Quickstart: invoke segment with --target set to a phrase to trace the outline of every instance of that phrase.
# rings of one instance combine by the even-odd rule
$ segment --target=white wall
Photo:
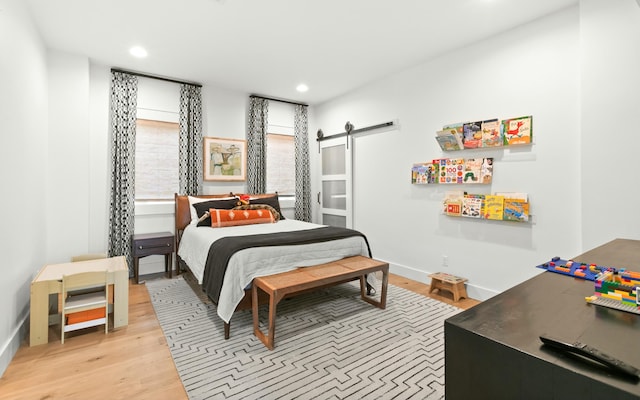
[[[638,168],[638,151],[640,147],[640,134],[636,120],[640,113],[640,6],[635,0],[582,0],[580,17],[581,33],[581,81],[582,117],[580,122],[582,134],[582,147],[581,174],[583,185],[581,192],[584,249],[589,249],[616,238],[640,239],[640,214],[636,212],[632,199],[640,194],[636,172]]]
[[[428,281],[427,274],[441,270],[469,278],[469,295],[482,299],[504,290],[540,272],[535,266],[556,255],[571,257],[581,252],[580,202],[573,196],[562,195],[580,193],[579,44],[579,9],[574,7],[492,38],[458,50],[416,67],[375,82],[316,108],[311,133],[321,127],[326,135],[343,131],[347,119],[358,128],[398,119],[400,126],[389,131],[354,137],[354,227],[368,236],[374,257],[391,262],[392,271],[422,281]],[[494,181],[490,188],[476,186],[410,185],[411,164],[442,157],[453,157],[459,154],[442,153],[434,138],[435,132],[447,123],[494,118],[507,118],[531,114],[534,118],[534,145],[525,148],[462,152],[461,157],[487,156],[495,158]],[[448,217],[440,214],[444,191],[456,189],[482,193],[501,191],[529,192],[532,205],[533,222],[525,224],[495,222]],[[442,267],[443,256],[448,256],[449,267]]]
[[[0,120],[2,124],[0,131],[0,180],[3,194],[0,206],[2,229],[0,236],[0,254],[4,255],[0,268],[2,276],[0,283],[0,375],[4,372],[26,333],[29,309],[30,282],[46,260],[47,242],[47,225],[46,205],[50,197],[47,193],[45,185],[48,167],[47,84],[46,53],[42,42],[22,2],[18,0],[0,0],[0,51],[2,55],[0,62]]]
[[[89,206],[88,247],[85,252],[90,253],[107,252],[108,230],[108,220],[110,183],[110,155],[109,148],[110,144],[109,129],[110,124],[108,111],[110,94],[110,73],[108,68],[101,66],[90,64],[89,71],[89,160],[87,168],[89,172]]]
[[[230,138],[235,139],[246,139],[246,124],[247,110],[249,98],[247,93],[239,92],[205,85],[202,92],[203,112],[203,136],[208,137]],[[245,189],[245,182],[203,182],[203,194],[211,194],[232,192],[237,193],[242,193]]]
[[[46,171],[47,177],[46,191],[49,199],[44,206],[47,213],[47,263],[69,262],[71,255],[87,253],[89,234],[89,166],[91,162],[89,151],[90,136],[89,131],[89,61],[87,57],[54,51],[48,51],[49,88],[49,141],[49,163]]]

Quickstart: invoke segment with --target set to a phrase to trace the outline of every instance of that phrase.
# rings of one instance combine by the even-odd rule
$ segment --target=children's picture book
[[[439,184],[458,184],[463,183],[463,179],[464,159],[460,158],[447,158],[439,160]]]
[[[504,197],[504,203],[503,220],[512,221],[525,222],[529,220],[529,205],[527,193],[498,193],[496,194]]]
[[[450,129],[445,129],[441,131],[436,132],[436,139],[438,143],[443,151],[454,151],[463,149],[462,136],[454,127]]]
[[[413,164],[411,171],[411,184],[427,184],[427,173],[429,164],[421,163]]]
[[[445,131],[455,131],[457,136],[459,137],[462,142],[463,132],[463,127],[466,122],[462,122],[460,123],[456,123],[450,124],[443,126],[442,130]]]
[[[529,202],[519,199],[514,199],[504,198],[504,213],[503,220],[512,221],[525,222],[529,220]]]
[[[438,170],[439,164],[438,160],[433,160],[435,161],[422,163],[417,163],[412,166],[411,173],[411,184],[433,184],[437,183],[438,179]]]
[[[481,129],[482,121],[478,121],[476,122],[470,122],[463,124],[463,145],[465,149],[471,149],[478,148],[482,147],[482,131]]]
[[[483,214],[485,219],[494,220],[503,220],[504,210],[504,197],[500,195],[491,194],[493,195],[485,195],[484,201],[484,205]]]
[[[471,184],[472,183],[481,183],[481,169],[484,159],[480,158],[474,159],[465,159],[464,162],[463,183]]]
[[[500,123],[498,119],[484,120],[481,125],[482,137],[482,147],[496,147],[503,146],[503,139],[500,127]]]
[[[493,158],[482,158],[482,164],[480,170],[480,183],[485,184],[492,184],[493,166]]]
[[[532,130],[532,116],[525,116],[521,117],[504,120],[500,124],[504,145],[528,144],[532,142],[533,133]]]
[[[438,183],[439,173],[439,164],[440,166],[439,160],[432,160],[429,164],[429,166],[427,176],[427,184],[436,184]]]
[[[462,211],[462,204],[464,197],[464,191],[446,191],[443,203],[443,211],[446,215],[455,216],[460,216]]]
[[[461,216],[465,217],[474,218],[482,218],[483,214],[482,207],[483,209],[483,200],[484,196],[479,194],[465,194],[462,201],[462,207]]]

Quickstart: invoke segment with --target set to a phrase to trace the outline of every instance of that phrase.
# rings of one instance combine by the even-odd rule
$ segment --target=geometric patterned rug
[[[361,301],[358,283],[348,283],[284,300],[278,304],[274,350],[269,350],[253,334],[251,310],[236,312],[232,318],[230,339],[224,340],[223,324],[216,313],[215,306],[187,273],[173,279],[147,280],[146,285],[177,369],[190,399],[444,399],[444,320],[458,313],[461,309],[389,284],[385,311]],[[267,309],[260,310],[262,326],[266,321]]]

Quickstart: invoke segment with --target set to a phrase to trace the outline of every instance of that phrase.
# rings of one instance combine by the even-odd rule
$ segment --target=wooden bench
[[[377,260],[361,256],[355,256],[328,263],[315,266],[299,268],[291,271],[272,275],[254,278],[252,288],[252,306],[254,334],[263,342],[268,349],[272,350],[274,346],[276,309],[278,304],[285,296],[318,288],[335,285],[358,277],[360,281],[361,298],[365,301],[382,309],[386,308],[386,302],[389,264]],[[376,301],[366,295],[366,275],[381,271],[383,275],[380,300]],[[269,298],[268,327],[268,334],[264,334],[259,327],[258,300],[259,289],[265,292]]]
[[[447,291],[452,293],[454,302],[457,302],[461,297],[468,298],[465,286],[466,279],[449,274],[440,272],[429,275],[431,282],[429,290],[429,294],[436,290],[443,291]]]

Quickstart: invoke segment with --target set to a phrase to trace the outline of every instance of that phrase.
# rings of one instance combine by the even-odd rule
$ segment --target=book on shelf
[[[481,125],[482,137],[482,147],[498,147],[503,146],[503,139],[500,127],[500,122],[498,118],[483,121]]]
[[[480,182],[478,183],[485,184],[492,184],[493,166],[493,158],[482,158],[482,164],[480,170]]]
[[[427,174],[427,165],[420,163],[414,163],[411,169],[411,184],[426,184],[427,180],[426,178]]]
[[[529,203],[527,193],[496,193],[496,194],[504,197],[503,206],[503,220],[508,221],[512,221],[525,222],[529,220]]]
[[[482,218],[483,214],[483,203],[484,195],[476,194],[465,194],[462,200],[462,207],[461,216],[465,217],[474,218]]]
[[[475,122],[470,122],[463,124],[463,138],[462,138],[464,149],[473,149],[482,147],[482,121]]]
[[[436,184],[439,182],[440,170],[440,159],[436,159],[431,161],[431,168],[430,172],[431,172],[428,178],[428,183],[431,184]]]
[[[460,133],[454,128],[449,129],[444,129],[440,131],[436,132],[436,139],[438,143],[443,151],[454,151],[463,149],[462,137]]]
[[[433,162],[417,163],[412,166],[411,183],[414,184],[433,184],[437,183],[438,179],[438,173],[439,163],[432,161]]]
[[[500,126],[503,137],[504,145],[531,144],[533,135],[532,128],[532,116],[522,116],[524,117],[513,118],[502,121]]]
[[[504,197],[500,195],[493,194],[489,195],[485,195],[484,202],[484,207],[483,211],[485,219],[492,220],[503,220],[504,210]]]
[[[476,158],[474,159],[464,159],[464,165],[462,183],[471,184],[471,183],[484,184],[489,184],[492,182],[493,166],[493,158]]]
[[[453,216],[460,216],[462,211],[462,204],[464,197],[464,191],[447,191],[444,198],[443,205],[443,211],[446,215]]]
[[[476,158],[474,159],[465,159],[464,162],[463,183],[481,183],[481,170],[483,159],[481,158]]]
[[[443,184],[456,184],[463,183],[463,179],[464,159],[460,158],[446,158],[442,159],[439,159],[439,179],[438,183]]]
[[[456,123],[450,124],[443,126],[442,130],[445,131],[455,131],[458,137],[462,140],[463,132],[463,127],[466,122],[459,122],[461,123]]]

